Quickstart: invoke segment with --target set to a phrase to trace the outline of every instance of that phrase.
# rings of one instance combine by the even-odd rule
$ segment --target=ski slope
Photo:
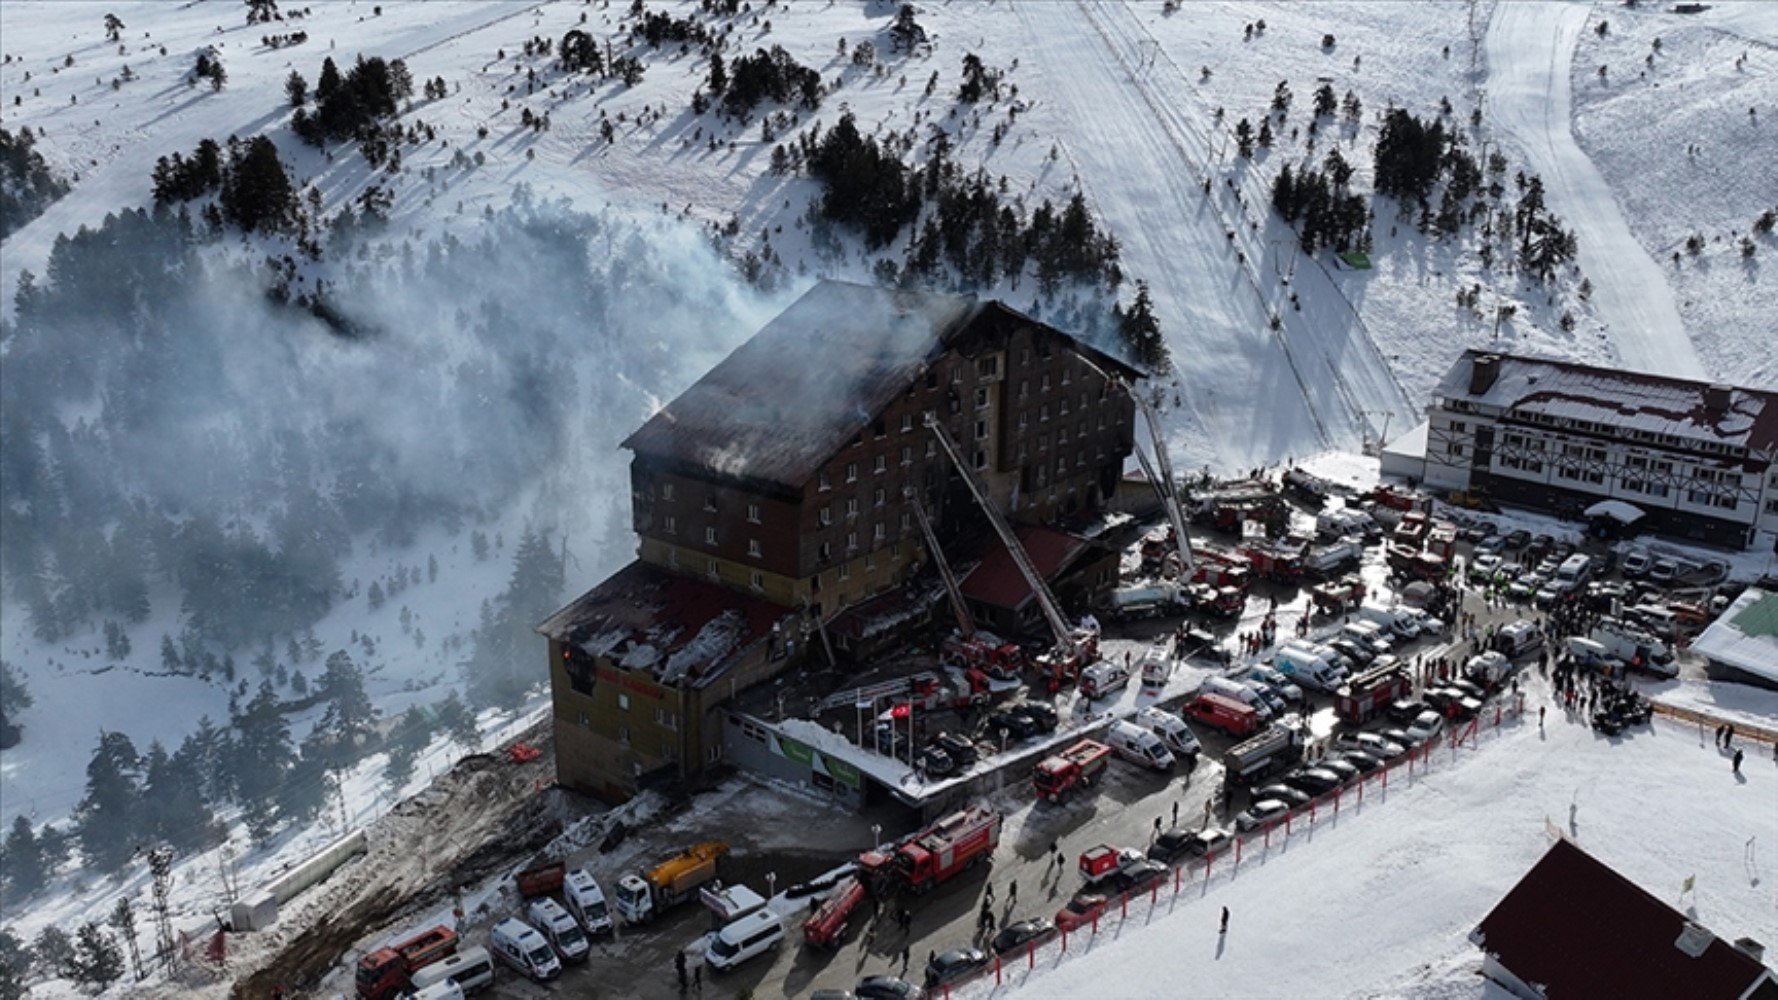
[[[1709,378],[1690,340],[1664,273],[1633,236],[1609,184],[1575,140],[1571,125],[1571,62],[1579,34],[1588,22],[1590,5],[1552,2],[1497,4],[1487,31],[1488,86],[1486,108],[1493,120],[1544,181],[1547,202],[1576,232],[1579,244],[1578,263],[1594,284],[1597,307],[1605,315],[1617,361],[1630,368],[1690,378]]]

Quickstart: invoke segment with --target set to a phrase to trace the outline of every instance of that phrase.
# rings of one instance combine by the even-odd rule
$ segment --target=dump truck
[[[1325,578],[1359,563],[1363,554],[1363,544],[1349,540],[1342,540],[1327,545],[1311,548],[1303,558],[1302,567],[1305,572],[1318,575]]]
[[[728,844],[720,841],[711,841],[698,844],[679,853],[641,874],[627,874],[619,881],[615,899],[617,915],[625,924],[634,925],[646,922],[665,910],[693,896],[699,888],[716,877],[718,860],[730,850]]]
[[[1309,729],[1298,717],[1290,716],[1273,724],[1257,735],[1231,748],[1224,757],[1227,782],[1249,782],[1301,761],[1303,749],[1311,739]]]
[[[1051,802],[1060,802],[1076,788],[1090,786],[1104,770],[1112,752],[1105,744],[1091,740],[1082,740],[1064,750],[1043,760],[1033,769],[1033,785],[1039,798]]]
[[[883,898],[896,888],[920,894],[979,864],[989,862],[1000,837],[1003,815],[982,805],[972,805],[942,818],[931,826],[904,839],[886,850],[873,849],[860,855],[859,866],[873,893]]]
[[[357,995],[363,1000],[384,1000],[398,995],[410,987],[410,976],[414,971],[454,954],[458,944],[458,936],[449,926],[436,925],[391,945],[379,948],[362,957],[358,963],[355,980]]]
[[[518,872],[515,878],[521,897],[527,899],[555,894],[562,889],[567,866],[562,861],[538,865]]]

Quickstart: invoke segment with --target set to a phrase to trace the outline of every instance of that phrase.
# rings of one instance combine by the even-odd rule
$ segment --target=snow
[[[1716,682],[1686,677],[1643,685],[1641,689],[1654,702],[1713,718],[1718,718],[1742,727],[1778,728],[1778,692],[1745,684]]]
[[[1543,178],[1547,203],[1575,230],[1580,246],[1578,261],[1594,284],[1596,302],[1604,316],[1618,357],[1626,367],[1694,378],[1705,376],[1662,271],[1634,239],[1610,185],[1574,139],[1571,124],[1571,91],[1569,71],[1577,38],[1588,21],[1590,7],[1561,3],[1505,3],[1496,5],[1487,30],[1488,85],[1486,109],[1506,134],[1504,143],[1527,158],[1532,169]]]
[[[1632,525],[1644,516],[1644,512],[1632,504],[1619,500],[1609,499],[1598,502],[1587,508],[1583,513],[1587,518],[1610,517],[1625,525]]]
[[[1183,982],[1195,993],[1214,996],[1394,996],[1418,999],[1503,996],[1476,979],[1481,955],[1466,936],[1547,848],[1551,829],[1558,831],[1662,900],[1677,901],[1683,880],[1695,874],[1697,889],[1684,903],[1695,907],[1697,920],[1721,937],[1774,941],[1778,926],[1770,901],[1771,845],[1778,836],[1778,765],[1756,749],[1735,779],[1722,752],[1708,746],[1696,726],[1657,719],[1654,728],[1607,740],[1555,711],[1541,733],[1533,716],[1480,732],[1479,747],[1434,752],[1431,768],[1406,782],[1398,771],[1385,793],[1372,786],[1361,805],[1348,800],[1340,814],[1274,833],[1269,849],[1255,838],[1237,866],[1223,856],[1208,883],[1196,877],[1176,896],[1164,891],[1157,905],[1133,900],[1124,919],[1112,910],[1096,935],[1072,935],[1065,957],[1053,944],[1038,955],[1035,972],[1013,963],[1001,988],[988,981],[958,992],[961,997],[1115,995],[1133,1000],[1176,996]],[[1217,933],[1224,906],[1232,913],[1226,938]]]

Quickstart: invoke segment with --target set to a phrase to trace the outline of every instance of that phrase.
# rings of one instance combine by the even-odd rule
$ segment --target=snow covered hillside
[[[0,127],[32,131],[36,150],[70,190],[0,244],[0,412],[8,439],[7,557],[31,549],[0,597],[0,656],[27,681],[24,742],[0,755],[0,823],[65,823],[85,793],[83,769],[101,729],[172,749],[207,716],[220,726],[264,679],[300,738],[327,713],[306,685],[335,650],[352,650],[383,723],[459,688],[472,656],[523,679],[541,674],[541,650],[509,603],[520,540],[535,529],[566,564],[549,603],[619,567],[632,554],[624,435],[757,328],[813,277],[966,285],[951,262],[914,266],[941,213],[930,203],[880,241],[822,218],[804,153],[847,116],[902,164],[977,182],[1022,224],[1077,197],[1118,246],[1119,285],[1039,281],[1037,264],[975,288],[1121,350],[1107,313],[1145,281],[1172,363],[1153,380],[1177,464],[1229,471],[1371,442],[1408,427],[1458,350],[1479,344],[1756,383],[1778,379],[1770,342],[1772,234],[1744,237],[1778,190],[1772,157],[1778,5],[1728,2],[1692,17],[1599,4],[1401,3],[915,2],[923,42],[903,42],[899,2],[646,2],[293,2],[273,21],[250,24],[236,1],[88,5],[12,0],[0,6]],[[1423,212],[1373,194],[1373,150],[1389,108],[1441,123],[1479,157],[1502,154],[1501,195],[1472,197],[1459,230],[1431,233]],[[157,159],[264,136],[276,147],[301,223],[267,234],[227,223],[208,193],[151,217]],[[299,139],[289,86],[320,87],[324,59],[348,74],[361,57],[401,61],[415,84],[389,121],[390,146]],[[1269,207],[1283,169],[1319,168],[1334,148],[1354,167],[1352,190],[1369,207],[1369,270],[1298,250],[1299,232]],[[230,617],[191,597],[190,580],[267,562],[281,572],[303,551],[314,611],[287,633],[271,627],[185,645],[194,622]],[[741,117],[709,109],[712,61],[673,32],[721,38],[728,64],[778,45],[820,85],[818,107],[768,100]],[[1541,174],[1550,212],[1576,231],[1580,256],[1543,282],[1510,268],[1511,239],[1479,234],[1521,196],[1512,174]],[[575,31],[621,73],[565,68],[560,46]],[[171,566],[203,528],[228,559]],[[84,598],[127,576],[129,616]],[[1248,159],[1236,152],[1243,119],[1276,133]],[[63,340],[20,333],[50,302]],[[1313,114],[1309,104],[1324,85],[1355,111]],[[504,611],[519,640],[478,643]],[[290,604],[235,592],[231,610]],[[87,324],[73,298],[109,311]]]

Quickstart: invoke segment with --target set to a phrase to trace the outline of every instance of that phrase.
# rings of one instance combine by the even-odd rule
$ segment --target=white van
[[[1253,708],[1263,721],[1269,721],[1273,713],[1263,696],[1252,686],[1223,677],[1213,675],[1204,681],[1201,691],[1217,694],[1237,700]]]
[[[1080,678],[1080,691],[1090,699],[1096,699],[1122,689],[1128,685],[1130,678],[1129,670],[1119,664],[1108,659],[1094,664],[1082,671]]]
[[[721,972],[731,970],[744,962],[780,945],[785,936],[782,920],[778,915],[768,910],[761,910],[731,922],[711,936],[711,942],[706,952],[706,961],[714,971]]]
[[[1588,555],[1577,553],[1570,556],[1560,564],[1555,574],[1553,582],[1560,593],[1571,593],[1580,588],[1591,577],[1592,561]]]
[[[1392,651],[1395,644],[1395,634],[1385,626],[1375,621],[1361,619],[1345,623],[1341,628],[1340,635],[1373,650],[1379,655]]]
[[[1133,722],[1120,720],[1112,725],[1107,733],[1106,744],[1115,752],[1134,763],[1156,770],[1164,771],[1171,770],[1175,764],[1175,757],[1159,736],[1151,730]]]
[[[1373,622],[1389,630],[1404,640],[1419,637],[1420,627],[1414,616],[1402,609],[1385,607],[1378,604],[1367,603],[1360,606],[1357,613],[1359,620]]]
[[[587,870],[583,868],[576,868],[567,872],[564,879],[563,893],[567,908],[579,922],[587,934],[593,936],[612,932],[612,923],[606,900],[599,886]]]
[[[1330,692],[1336,690],[1349,679],[1349,672],[1335,658],[1338,654],[1330,649],[1309,644],[1298,644],[1294,641],[1280,648],[1274,656],[1273,665],[1279,672],[1304,686]]]
[[[491,931],[489,947],[495,956],[522,974],[539,982],[551,981],[560,976],[563,967],[548,940],[535,928],[517,918],[509,917],[496,922]]]
[[[427,986],[418,988],[404,995],[402,1000],[464,1000],[464,991],[454,980],[446,979]]]
[[[1569,636],[1567,640],[1568,651],[1578,666],[1600,668],[1615,671],[1622,667],[1622,661],[1611,652],[1603,643],[1581,636]]]
[[[1176,757],[1181,757],[1194,762],[1202,751],[1200,743],[1181,717],[1153,706],[1148,706],[1138,711],[1133,718],[1134,723],[1151,731],[1163,741]]]
[[[1515,659],[1535,651],[1543,645],[1544,637],[1533,622],[1525,619],[1519,619],[1501,628],[1497,634],[1497,640],[1508,657]]]
[[[492,959],[487,949],[477,946],[463,948],[454,954],[414,971],[410,979],[412,985],[417,988],[428,987],[448,981],[456,984],[463,993],[474,992],[492,984],[494,980],[494,968]]]
[[[584,933],[571,915],[552,898],[544,897],[534,901],[528,909],[529,919],[550,941],[564,962],[575,963],[586,961],[590,952],[590,945]]]

